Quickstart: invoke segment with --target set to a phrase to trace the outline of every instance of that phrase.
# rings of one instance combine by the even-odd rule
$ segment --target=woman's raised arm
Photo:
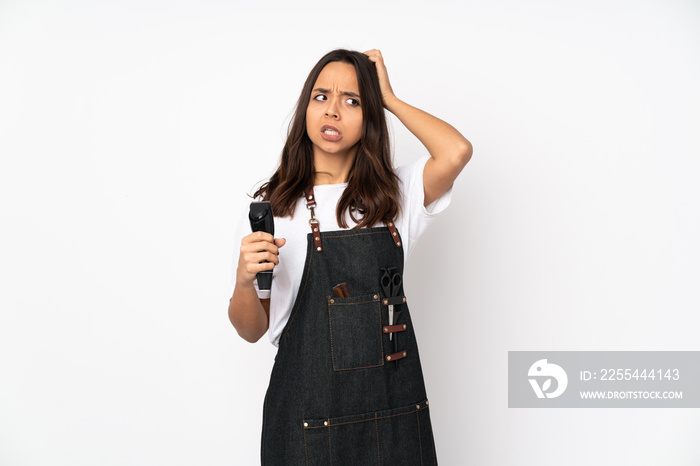
[[[424,188],[424,206],[428,205],[437,199],[448,190],[472,156],[472,144],[453,127],[447,123],[398,99],[393,92],[389,80],[387,71],[380,50],[373,49],[365,53],[376,65],[384,106],[400,120],[409,131],[417,137],[426,148],[432,157],[425,165],[423,180]]]

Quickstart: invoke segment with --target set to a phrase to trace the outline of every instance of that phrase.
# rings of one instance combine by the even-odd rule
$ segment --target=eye
[[[357,100],[353,98],[348,98],[347,101],[350,105],[355,107],[360,105],[360,102]]]
[[[313,97],[313,100],[321,101],[326,100],[326,96],[324,94],[320,94]]]

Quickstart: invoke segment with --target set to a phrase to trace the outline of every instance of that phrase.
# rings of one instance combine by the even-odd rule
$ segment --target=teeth
[[[340,134],[336,131],[329,129],[325,129],[324,132],[326,134],[333,135],[337,135]]]

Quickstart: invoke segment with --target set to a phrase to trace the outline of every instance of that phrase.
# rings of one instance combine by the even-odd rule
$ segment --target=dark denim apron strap
[[[437,465],[428,405],[413,325],[406,301],[393,299],[395,320],[389,329],[388,300],[380,285],[382,270],[392,269],[403,275],[403,247],[397,247],[398,234],[385,227],[325,232],[315,231],[307,236],[307,256],[300,288],[289,319],[282,333],[264,405],[261,457],[262,465]],[[346,282],[350,297],[333,297],[333,286]]]

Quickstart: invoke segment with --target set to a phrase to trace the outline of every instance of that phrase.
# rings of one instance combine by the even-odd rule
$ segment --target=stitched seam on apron
[[[265,442],[265,432],[267,412],[266,408],[267,398],[267,394],[264,399],[264,404],[263,411],[264,411],[262,435],[261,446],[261,466],[264,466],[264,454],[265,450],[264,446]]]
[[[336,306],[347,305],[354,305],[372,303],[377,302],[379,301],[374,300],[370,300],[368,301],[354,302],[346,303],[342,302],[340,303],[336,301],[332,305]],[[328,299],[330,299],[330,296],[327,296]],[[333,298],[336,299],[338,298]]]
[[[337,371],[344,371],[362,369],[369,368],[380,367],[385,364],[384,363],[382,360],[382,364],[371,366],[365,366],[349,368],[340,369],[336,369],[334,363],[334,370]]]
[[[375,419],[374,417],[375,422],[375,426],[377,442],[377,449],[378,465],[382,464],[381,463],[380,461],[379,442],[379,438],[378,427],[377,416],[375,412]]]
[[[336,370],[335,366],[334,349],[333,344],[333,340],[332,321],[330,303],[330,299],[327,300],[328,306],[328,314],[329,328],[330,336],[331,352],[333,369]]]
[[[420,425],[418,411],[416,411],[416,418],[418,429],[418,435],[419,447],[420,451],[421,465],[423,465],[423,460],[422,443],[421,438]]]
[[[416,413],[421,410],[428,408],[428,406],[425,406],[418,409],[410,411],[403,413],[399,413],[385,416],[366,419],[355,421],[351,421],[333,424],[329,424],[328,426],[310,426],[305,429],[313,429],[331,427],[344,425],[371,421],[375,419],[385,419],[393,417],[406,415],[409,414]]]
[[[434,438],[432,427],[432,423],[431,422],[429,414],[428,416],[428,424],[430,428],[432,445],[433,462],[433,466],[437,464],[436,458],[436,454]]]
[[[307,259],[308,265],[306,272],[306,280],[302,289],[297,299],[297,306],[293,311],[288,324],[284,332],[280,338],[280,342],[286,334],[289,329],[290,329],[297,312],[301,306],[303,300],[303,296],[310,277],[309,271],[311,267],[311,258],[313,251],[313,246],[309,250]]]
[[[304,438],[305,454],[306,462],[307,466],[308,466],[308,452],[306,436],[306,429],[304,429]]]
[[[330,465],[332,465],[332,457],[331,440],[331,436],[330,425],[329,423],[328,430],[329,448],[329,457]]]

